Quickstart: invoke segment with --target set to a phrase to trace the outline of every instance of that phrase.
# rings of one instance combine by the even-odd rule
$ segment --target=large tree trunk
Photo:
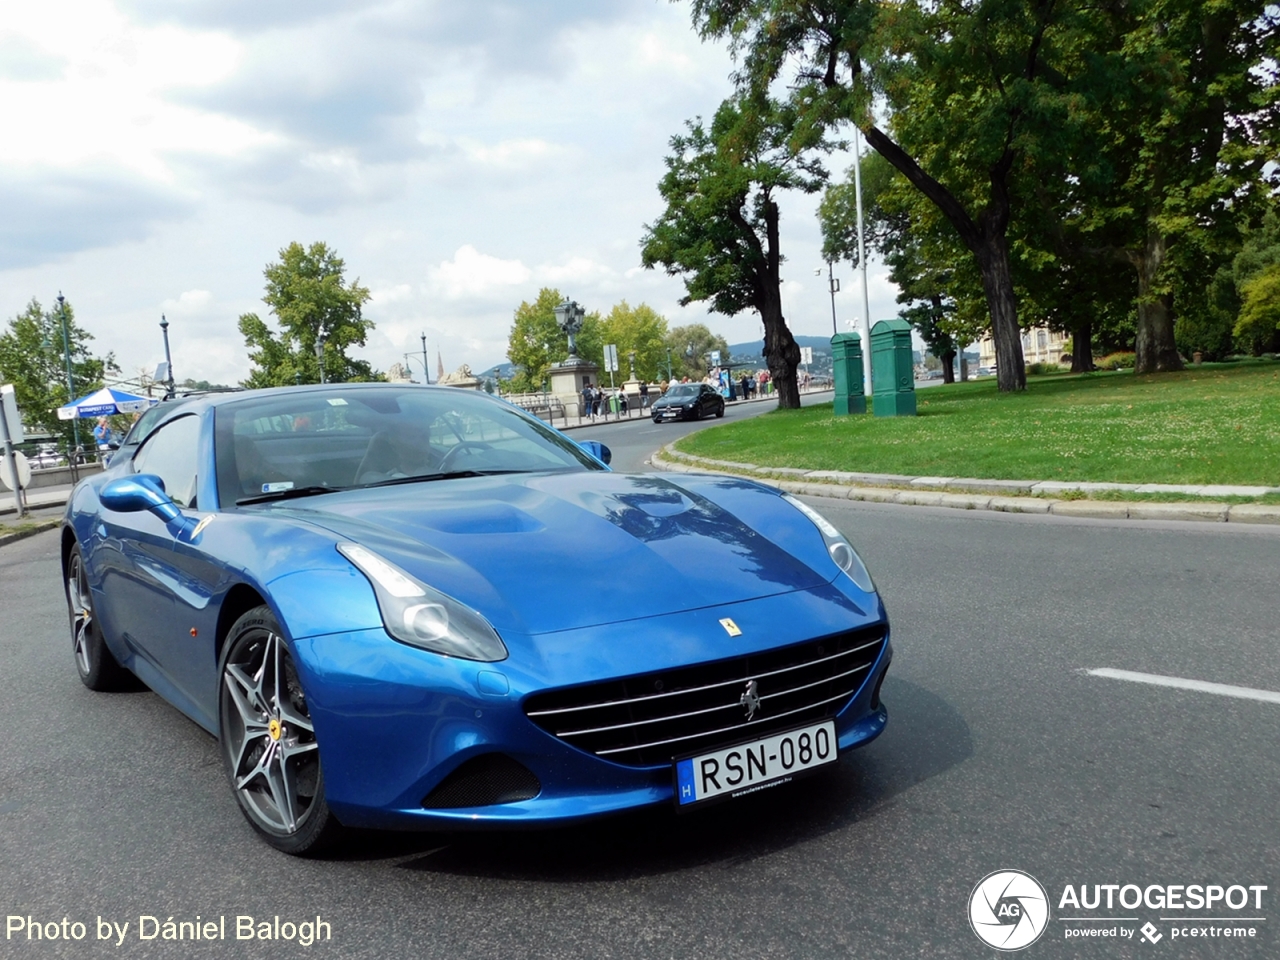
[[[778,207],[770,196],[765,201],[766,242],[764,272],[757,293],[759,300],[759,310],[765,330],[763,355],[770,370],[771,378],[778,396],[778,407],[785,409],[799,409],[801,405],[796,371],[800,361],[801,353],[782,313],[780,269],[779,214]]]
[[[1091,372],[1094,368],[1092,357],[1092,324],[1091,320],[1084,320],[1072,331],[1072,358],[1071,373],[1084,373]]]
[[[984,289],[992,317],[992,329],[996,358],[998,390],[1002,392],[1025,390],[1026,377],[1021,338],[1021,329],[1017,319],[1017,310],[1006,239],[1004,233],[986,235],[975,251],[981,271]]]
[[[929,199],[950,222],[977,260],[992,320],[992,334],[996,352],[998,389],[1003,392],[1024,390],[1026,384],[1019,323],[1006,237],[1011,205],[1006,182],[1014,160],[1013,150],[1008,148],[990,171],[991,194],[989,203],[976,223],[956,197],[944,186],[930,175],[890,137],[872,123],[862,130],[868,143]]]
[[[1137,330],[1135,341],[1135,372],[1139,374],[1182,370],[1183,363],[1176,346],[1170,294],[1154,292],[1160,270],[1167,252],[1165,236],[1152,225],[1149,230],[1146,244],[1141,251],[1129,250],[1129,258],[1137,270],[1139,288]]]
[[[786,409],[798,409],[801,405],[796,370],[800,360],[800,349],[789,329],[781,312],[780,298],[761,312],[765,330],[765,335],[763,355],[767,363],[775,390],[778,396],[778,407]]]
[[[951,384],[955,382],[955,376],[953,366],[957,353],[953,347],[943,352],[939,359],[942,363],[943,379],[944,384]]]

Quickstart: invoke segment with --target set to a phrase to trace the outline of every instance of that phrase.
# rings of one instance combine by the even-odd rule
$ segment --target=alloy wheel
[[[73,648],[77,667],[82,677],[90,675],[92,667],[89,648],[93,638],[94,622],[88,582],[82,558],[78,552],[72,555],[68,571],[67,592],[70,613]]]
[[[245,810],[262,830],[284,836],[295,834],[315,807],[319,791],[319,755],[313,727],[296,670],[283,639],[275,631],[249,631],[237,638],[222,674],[222,713],[223,745],[233,786]]]

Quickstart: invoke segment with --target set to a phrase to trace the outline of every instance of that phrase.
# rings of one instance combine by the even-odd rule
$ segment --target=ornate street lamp
[[[165,399],[172,399],[176,393],[171,361],[170,350],[168,335],[168,328],[169,324],[166,317],[162,313],[162,318],[160,325],[162,331],[164,343],[166,359],[166,390]]]
[[[324,351],[325,339],[322,335],[317,338],[315,345],[315,352],[319,368],[320,383],[323,385],[327,383],[324,366]]]
[[[569,356],[564,362],[564,365],[581,362],[581,358],[577,356],[576,347],[576,336],[582,329],[585,311],[579,304],[571,300],[566,300],[554,308],[557,325],[568,338]]]
[[[74,388],[69,343],[69,338],[64,297],[60,290],[57,298],[64,345],[64,355],[66,370],[68,397],[68,403],[73,403],[76,399]],[[81,444],[78,428],[78,419],[72,419],[75,448],[79,451]],[[70,461],[74,465],[76,461],[74,453]]]

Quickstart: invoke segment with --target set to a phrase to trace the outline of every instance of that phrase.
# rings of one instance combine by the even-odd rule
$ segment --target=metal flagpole
[[[868,287],[864,233],[862,192],[860,170],[861,138],[859,129],[855,124],[854,133],[854,164],[859,268],[861,273],[862,293],[862,311],[861,324],[862,354],[864,381],[864,396],[872,397],[870,323]]]

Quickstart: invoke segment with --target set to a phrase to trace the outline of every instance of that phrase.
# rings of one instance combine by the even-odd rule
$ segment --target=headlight
[[[788,494],[783,494],[783,498],[810,519],[822,534],[830,556],[837,566],[847,574],[859,588],[868,593],[874,593],[876,589],[868,571],[855,550],[849,542],[828,520],[815,510],[800,500]]]
[[[509,655],[505,646],[490,624],[479,614],[418,580],[370,550],[353,543],[340,543],[336,548],[365,575],[373,585],[385,627],[392,637],[405,643],[448,656],[483,662],[501,661]]]

